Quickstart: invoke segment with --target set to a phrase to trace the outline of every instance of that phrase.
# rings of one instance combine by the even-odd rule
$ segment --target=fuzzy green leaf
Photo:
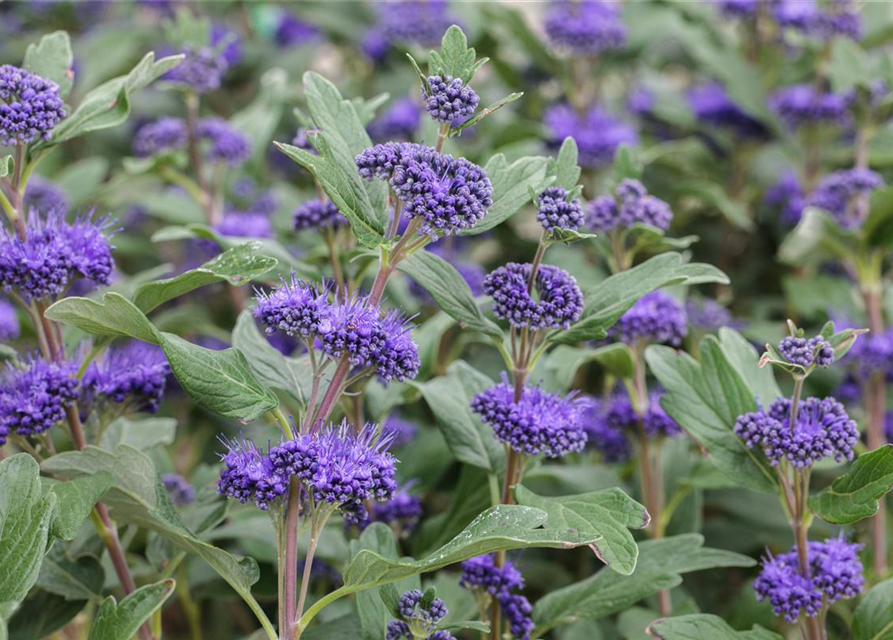
[[[24,57],[23,67],[35,74],[59,84],[60,96],[64,99],[70,92],[74,79],[74,74],[72,70],[73,56],[69,34],[63,31],[57,31],[42,37],[38,44],[29,44]]]
[[[853,620],[852,633],[853,640],[893,640],[893,579],[889,579],[872,587],[868,593],[864,595],[855,611]]]
[[[429,251],[419,251],[410,257],[398,263],[398,268],[409,275],[425,289],[437,303],[441,310],[459,322],[463,327],[484,333],[486,335],[502,339],[502,330],[495,323],[484,316],[473,296],[468,284],[455,268],[444,259]]]
[[[893,445],[887,444],[875,450],[861,454],[846,474],[835,479],[831,485],[809,499],[809,507],[816,515],[833,524],[840,525],[853,523],[876,514],[878,510],[878,502],[893,488]]]
[[[100,302],[88,298],[74,297],[65,298],[55,303],[46,310],[46,317],[55,321],[74,326],[83,331],[94,336],[111,337],[125,336],[159,345],[159,334],[139,308],[118,293],[105,293]]]
[[[588,544],[599,558],[614,571],[623,575],[631,575],[636,567],[638,549],[629,528],[640,529],[648,525],[650,517],[644,506],[635,501],[618,488],[613,488],[577,495],[554,497],[542,497],[519,485],[515,493],[519,505],[540,508],[548,514],[548,526],[556,529],[563,528],[592,536],[596,539]]]
[[[90,631],[89,640],[130,640],[136,633],[139,628],[167,599],[173,592],[176,584],[174,580],[170,579],[139,588],[127,596],[118,604],[112,595],[105,599],[97,612]]]
[[[660,640],[783,640],[782,636],[756,625],[752,630],[746,631],[735,630],[721,618],[714,615],[698,614],[659,619],[649,626],[647,631],[649,635]]]
[[[57,504],[52,523],[51,529],[54,536],[67,540],[72,540],[96,504],[113,484],[114,480],[111,474],[104,473],[91,476],[52,484],[51,490],[57,497]]]
[[[727,476],[741,485],[759,491],[771,492],[776,490],[775,473],[761,453],[746,446],[733,432],[735,421],[740,415],[757,410],[756,395],[736,368],[725,355],[719,342],[714,336],[706,336],[700,344],[700,363],[687,354],[662,346],[649,346],[645,354],[648,365],[666,391],[661,401],[662,406],[677,423],[707,450],[712,462]]]

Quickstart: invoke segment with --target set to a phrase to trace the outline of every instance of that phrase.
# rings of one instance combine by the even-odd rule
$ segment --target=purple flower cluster
[[[38,176],[32,176],[27,185],[24,201],[25,209],[31,215],[47,216],[53,211],[58,209],[67,210],[69,206],[69,198],[64,189],[56,184]]]
[[[826,11],[822,11],[814,0],[774,0],[769,6],[773,18],[781,26],[824,39],[828,39],[834,36],[841,36],[859,40],[863,34],[863,26],[861,18],[853,2],[849,0],[831,0]]]
[[[388,181],[396,196],[404,202],[403,212],[408,218],[421,220],[420,233],[433,236],[453,233],[473,227],[486,215],[487,209],[492,203],[492,186],[482,168],[466,160],[439,153],[427,146],[404,142],[388,142],[368,148],[355,158],[360,176],[370,181],[376,178]]]
[[[802,84],[786,87],[773,94],[770,98],[770,106],[785,123],[794,130],[807,125],[820,124],[829,124],[844,125],[849,121],[848,106],[848,101],[845,96],[818,90],[811,84]]]
[[[614,118],[598,106],[593,107],[583,114],[577,113],[569,104],[559,103],[548,108],[544,116],[543,121],[549,131],[549,146],[557,149],[567,137],[573,138],[577,144],[579,152],[578,163],[585,168],[598,168],[611,163],[618,147],[623,144],[634,145],[638,143],[638,135],[633,127]]]
[[[25,299],[41,299],[61,295],[77,276],[98,284],[109,285],[114,267],[112,248],[106,236],[111,223],[108,219],[93,220],[88,216],[79,217],[73,223],[65,222],[63,210],[54,210],[43,222],[37,215],[29,217],[26,236],[24,240],[9,229],[0,230],[0,285],[7,291],[15,290]]]
[[[795,173],[787,172],[773,185],[765,192],[764,201],[766,206],[779,212],[783,224],[787,226],[794,226],[800,221],[803,211],[807,205],[804,192]]]
[[[0,444],[4,444],[8,436],[13,432],[21,436],[32,436],[45,432],[65,417],[65,407],[78,398],[77,362],[49,362],[35,356],[14,364],[10,363],[0,382]]]
[[[206,118],[199,121],[197,127],[197,136],[207,142],[206,156],[212,161],[225,163],[231,166],[237,166],[245,162],[251,156],[251,144],[248,138],[229,124],[226,120],[219,118]]]
[[[411,590],[404,593],[399,600],[396,613],[399,618],[388,622],[386,640],[425,638],[432,640],[456,640],[445,630],[436,631],[436,624],[448,615],[448,610],[443,601],[438,598],[429,599],[419,590]]]
[[[768,600],[778,616],[782,616],[791,623],[796,623],[800,615],[815,618],[823,608],[840,599],[857,597],[864,585],[863,568],[858,556],[861,545],[848,542],[842,537],[828,539],[824,542],[812,541],[807,543],[808,570],[805,575],[799,564],[797,547],[786,553],[764,559],[761,575],[753,582],[759,601]]]
[[[457,119],[471,117],[479,103],[479,98],[474,90],[464,84],[463,79],[444,76],[428,76],[427,81],[427,86],[423,86],[421,90],[422,98],[425,102],[427,112],[433,119],[442,124],[450,124]]]
[[[629,345],[635,345],[643,341],[679,346],[688,332],[688,319],[684,307],[671,295],[662,291],[654,291],[642,297],[618,321],[609,331],[609,335]]]
[[[632,453],[630,436],[643,431],[648,438],[672,437],[682,433],[680,426],[664,411],[660,403],[662,392],[656,391],[649,394],[649,402],[640,420],[627,394],[619,390],[609,398],[604,400],[589,398],[583,406],[582,417],[583,427],[587,434],[589,446],[600,453],[606,462],[619,462],[628,459]]]
[[[384,425],[384,433],[393,439],[392,448],[396,449],[403,447],[411,443],[415,438],[418,432],[418,428],[415,423],[411,422],[400,417],[391,415],[386,421]]]
[[[421,499],[417,496],[409,493],[409,485],[395,491],[389,501],[373,504],[370,516],[372,522],[380,522],[396,528],[403,536],[407,536],[415,529],[423,514]]]
[[[0,299],[0,342],[5,342],[13,340],[19,336],[20,332],[20,325],[15,307],[5,299]]]
[[[889,380],[893,375],[893,328],[881,333],[869,333],[860,337],[854,344],[845,357],[845,361],[851,366],[852,373],[857,380],[865,381],[875,375],[880,375]]]
[[[504,615],[510,623],[510,630],[513,637],[519,640],[527,640],[535,627],[531,616],[532,607],[525,596],[513,592],[523,589],[524,583],[522,576],[511,561],[506,561],[501,569],[496,565],[493,555],[488,554],[464,561],[461,565],[460,585],[467,589],[479,591],[497,599]]]
[[[826,457],[832,457],[839,462],[853,459],[855,446],[859,437],[856,423],[849,418],[842,404],[832,397],[821,399],[810,397],[800,403],[794,428],[790,426],[791,401],[786,398],[779,398],[771,404],[768,411],[759,411],[746,414],[737,419],[734,428],[735,434],[744,441],[748,448],[760,447],[774,466],[787,459],[795,468],[805,468]]]
[[[102,360],[90,366],[84,376],[83,385],[91,390],[93,394],[119,404],[125,403],[134,410],[145,410],[151,413],[156,413],[165,390],[166,380],[171,370],[165,355],[159,347],[135,340],[124,347],[110,350]]]
[[[583,296],[573,276],[555,266],[540,265],[532,286],[537,294],[537,301],[532,297],[529,285],[532,265],[528,263],[509,263],[489,273],[484,281],[484,292],[492,297],[494,314],[516,328],[528,327],[533,330],[548,328],[566,329],[580,318],[583,307]]]
[[[601,0],[555,0],[550,5],[545,18],[545,30],[552,44],[557,47],[566,49],[575,55],[597,55],[605,51],[621,49],[626,45],[627,32],[615,4]]]
[[[287,493],[290,477],[298,478],[316,505],[326,503],[340,510],[349,519],[366,517],[364,502],[389,500],[396,488],[394,478],[396,461],[387,451],[390,441],[387,437],[379,438],[375,425],[367,424],[357,433],[345,422],[337,427],[331,425],[280,443],[265,453],[248,440],[223,441],[229,451],[221,457],[226,465],[221,472],[217,491],[244,503],[252,498],[258,507],[265,510],[277,499]]]
[[[685,310],[690,326],[705,331],[714,331],[724,327],[739,327],[741,323],[734,318],[729,310],[718,302],[710,298],[701,298],[689,297],[685,304]]]
[[[369,304],[368,298],[355,296],[337,299],[333,304],[328,301],[328,287],[304,283],[293,274],[290,282],[284,281],[270,293],[258,293],[255,316],[266,325],[268,335],[279,329],[291,336],[298,336],[306,340],[317,339],[318,345],[327,356],[334,359],[348,358],[352,366],[373,369],[384,384],[396,379],[401,381],[415,377],[420,365],[417,348],[411,337],[412,326],[401,312],[393,310],[383,316],[380,307]]]
[[[229,65],[224,52],[210,46],[197,47],[188,45],[182,51],[185,57],[180,64],[166,73],[163,77],[167,81],[179,84],[188,89],[203,94],[211,92],[220,88],[223,76],[228,72]]]
[[[385,501],[391,498],[397,487],[394,477],[396,460],[387,452],[391,442],[387,437],[380,438],[376,427],[368,423],[355,435],[351,426],[345,422],[338,427],[330,426],[315,433],[300,436],[296,439],[286,441],[272,448],[270,454],[274,467],[284,474],[301,478],[315,502],[326,502],[340,507],[347,515],[363,509],[363,503],[367,501]]]
[[[52,131],[66,115],[63,101],[59,93],[59,87],[56,83],[23,69],[10,65],[0,65],[0,146],[26,145],[38,139],[49,140],[52,135]]]
[[[162,476],[162,483],[176,506],[185,506],[193,502],[195,498],[195,489],[184,477],[178,474],[166,474]]]
[[[689,91],[687,96],[689,105],[698,120],[713,125],[731,130],[742,138],[760,137],[766,134],[766,128],[757,120],[732,101],[721,84],[714,82],[694,87]]]
[[[432,47],[439,44],[444,33],[455,21],[449,14],[449,4],[447,0],[407,0],[399,2],[388,2],[375,4],[380,16],[375,30],[381,35],[384,41],[419,45],[425,47]]]
[[[779,353],[789,362],[807,369],[814,365],[821,368],[826,368],[834,362],[834,349],[821,335],[808,339],[792,336],[788,336],[781,340],[777,348]]]
[[[868,169],[856,169],[834,171],[822,179],[807,199],[807,204],[827,211],[842,226],[846,228],[852,228],[862,223],[866,211],[861,211],[854,205],[857,198],[862,197],[867,198],[875,190],[884,185],[880,175]]]
[[[312,25],[298,18],[288,11],[282,11],[279,17],[274,36],[275,42],[281,47],[289,48],[306,44],[317,38],[319,31]]]
[[[331,200],[309,200],[298,206],[293,213],[293,228],[297,231],[311,229],[336,228],[348,223],[346,218]]]
[[[581,416],[582,404],[575,399],[572,394],[564,398],[547,392],[536,386],[525,387],[519,400],[515,403],[513,386],[503,373],[502,382],[476,395],[471,402],[471,408],[493,429],[497,439],[510,446],[517,452],[525,455],[534,456],[542,454],[550,458],[559,458],[573,451],[581,451],[586,445],[586,432],[583,428]]]
[[[546,232],[550,232],[555,228],[577,230],[584,222],[584,217],[579,199],[575,198],[568,200],[568,192],[563,187],[548,187],[539,197],[539,205],[536,217]]]
[[[715,3],[723,16],[738,19],[749,18],[755,15],[759,5],[757,0],[716,0]]]
[[[218,483],[218,493],[236,499],[243,504],[251,500],[262,510],[267,510],[271,504],[287,492],[289,478],[274,467],[271,457],[252,442],[243,438],[236,440],[221,439],[228,451],[220,456],[225,466],[221,471]]]
[[[134,137],[132,145],[134,153],[140,157],[147,157],[181,149],[186,146],[188,135],[186,124],[181,118],[166,117],[153,122],[145,124],[139,128]]]
[[[613,196],[603,196],[595,199],[588,204],[586,212],[586,225],[597,233],[607,233],[619,227],[630,227],[636,224],[644,224],[664,231],[668,230],[673,217],[672,208],[664,201],[649,194],[642,183],[633,179],[625,179],[617,185]]]
[[[271,220],[268,214],[251,212],[235,211],[227,211],[214,228],[221,235],[231,237],[254,238],[272,238],[274,234]]]
[[[403,98],[394,101],[391,106],[368,125],[367,129],[371,138],[379,142],[409,140],[416,134],[420,125],[421,111],[416,101],[408,98]]]

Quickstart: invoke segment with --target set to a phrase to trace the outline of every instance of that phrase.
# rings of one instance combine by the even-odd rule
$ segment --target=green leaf
[[[38,464],[29,454],[14,454],[0,463],[0,528],[0,603],[20,601],[24,598],[37,579],[44,554],[46,550],[56,502],[55,494],[42,495]]]
[[[804,212],[799,223],[786,237],[779,248],[779,259],[788,264],[802,265],[824,261],[829,258],[847,258],[859,252],[858,242],[852,232],[842,229],[829,214],[821,210],[809,207]]]
[[[51,527],[52,535],[65,540],[72,540],[76,535],[80,527],[89,515],[95,505],[112,485],[114,480],[111,474],[103,473],[92,476],[53,484],[51,490],[57,497],[57,503]]]
[[[37,148],[52,146],[92,131],[116,126],[125,122],[130,113],[130,100],[135,92],[147,86],[156,79],[179,64],[183,57],[182,55],[168,57],[155,61],[154,53],[149,52],[128,74],[110,80],[87,93],[77,108],[54,129],[51,140],[38,144]]]
[[[197,268],[185,272],[175,277],[144,283],[138,287],[133,297],[133,304],[146,314],[166,302],[198,288],[222,281],[226,282],[234,286],[244,285],[273,269],[278,263],[277,259],[263,255],[260,243],[249,242],[229,249]]]
[[[555,178],[547,177],[549,159],[541,156],[532,156],[520,158],[510,165],[503,154],[497,154],[488,161],[484,169],[491,182],[492,188],[492,204],[488,209],[488,215],[473,228],[461,231],[459,235],[476,235],[495,227],[512,216],[530,201],[530,189],[538,193],[553,182]]]
[[[566,345],[560,345],[549,354],[545,362],[545,367],[559,389],[569,389],[580,367],[590,362],[598,362],[608,373],[622,379],[631,379],[634,374],[634,360],[632,352],[628,346],[622,343],[613,343],[605,346],[589,349],[577,348]]]
[[[173,372],[184,389],[198,405],[223,416],[248,421],[255,419],[280,405],[278,399],[274,393],[256,380],[242,351],[230,348],[219,351],[203,348],[170,333],[160,333],[161,344]]]
[[[178,421],[172,418],[153,417],[137,419],[131,419],[124,417],[119,417],[110,424],[102,435],[101,446],[106,449],[114,449],[120,444],[126,444],[143,451],[159,445],[171,445],[174,441]]]
[[[660,619],[652,623],[647,630],[649,635],[660,640],[783,640],[782,636],[758,626],[749,631],[739,631],[734,629],[720,617],[713,615],[699,614]]]
[[[675,253],[665,253],[651,258],[642,264],[607,278],[584,294],[586,303],[579,321],[568,330],[556,332],[548,336],[551,341],[569,344],[605,338],[610,327],[643,296],[662,287],[679,284],[691,285],[712,282],[728,283],[728,277],[721,271],[710,265],[699,263],[684,263],[682,255]]]
[[[872,79],[869,64],[865,53],[858,44],[847,39],[836,39],[831,43],[830,62],[828,69],[828,78],[831,84],[831,88],[834,93],[845,94],[857,86],[868,87]]]
[[[52,637],[54,633],[66,625],[83,609],[86,602],[82,600],[77,601],[67,600],[59,596],[41,590],[32,593],[16,610],[9,622],[9,638],[16,640],[45,640]],[[6,640],[4,620],[0,619],[0,639]]]
[[[109,161],[102,157],[88,157],[66,165],[64,169],[54,176],[52,180],[68,194],[71,208],[75,208],[91,205],[96,202],[97,195],[109,172]]]
[[[657,591],[673,588],[682,582],[681,574],[720,567],[749,567],[756,564],[753,559],[733,552],[703,547],[704,538],[699,534],[686,534],[669,538],[645,541],[639,544],[639,554],[637,567],[630,577],[609,571],[600,571],[591,577],[552,592],[540,599],[534,607],[533,618],[538,627],[548,629],[575,619],[597,620],[626,609]]]
[[[232,333],[233,346],[245,354],[248,363],[260,382],[272,388],[286,392],[303,405],[309,395],[312,383],[312,368],[308,357],[296,359],[287,357],[270,344],[258,329],[251,311],[247,309],[240,314]],[[323,389],[326,381],[330,376],[323,376]]]
[[[62,597],[68,600],[83,601],[101,598],[105,577],[104,569],[97,558],[91,555],[85,555],[73,558],[67,554],[63,544],[55,544],[43,560],[36,585],[48,592]]]
[[[474,49],[468,48],[465,33],[456,25],[452,25],[447,30],[442,39],[440,52],[432,51],[429,55],[429,71],[431,75],[450,76],[454,78],[461,78],[467,85],[473,74],[473,69],[476,70],[475,66],[476,54]]]
[[[561,242],[565,244],[569,244],[598,237],[597,234],[587,233],[565,228],[554,228],[549,234],[548,239],[552,242]]]
[[[861,231],[869,246],[888,248],[893,244],[893,187],[885,187],[871,192],[868,214],[862,226]]]
[[[644,506],[635,501],[618,488],[614,488],[570,496],[542,497],[521,486],[517,486],[515,494],[519,505],[540,508],[548,514],[548,527],[563,528],[596,537],[589,545],[598,557],[614,571],[624,575],[632,574],[636,566],[638,549],[629,528],[640,529],[646,527],[651,519]]]
[[[572,190],[578,185],[581,173],[581,169],[578,165],[578,147],[573,137],[566,137],[561,146],[556,160],[550,163],[549,175],[555,175],[555,185],[562,187],[568,191]]]
[[[519,99],[524,95],[523,92],[514,92],[509,95],[491,104],[484,108],[471,118],[459,125],[450,129],[449,134],[452,137],[460,135],[463,131],[476,125],[482,120],[507,105]]]
[[[370,589],[358,593],[355,600],[357,613],[363,630],[362,636],[363,640],[383,640],[387,622],[395,616],[385,604],[378,590]],[[368,550],[387,558],[396,560],[399,556],[393,532],[390,527],[381,523],[372,523],[363,531],[358,540],[351,541],[350,546],[351,558],[355,557],[360,551]]]
[[[112,452],[89,445],[82,450],[61,453],[45,461],[42,467],[46,472],[71,479],[107,472],[114,476],[116,482],[103,499],[115,521],[125,524],[131,524],[156,532],[182,550],[195,553],[211,566],[242,598],[255,614],[271,639],[276,639],[275,631],[260,606],[251,594],[251,587],[259,578],[258,564],[251,558],[240,558],[199,539],[186,527],[171,500],[159,477],[151,460],[142,452],[127,445],[120,445]]]
[[[887,444],[875,450],[861,454],[846,474],[835,479],[831,485],[809,499],[809,507],[814,513],[828,522],[838,525],[850,524],[874,515],[878,512],[878,502],[893,488],[893,445]]]
[[[424,383],[415,383],[434,414],[449,449],[457,460],[495,473],[504,465],[504,449],[493,436],[492,429],[486,425],[471,411],[470,404],[473,396],[494,385],[493,381],[463,361],[457,361],[451,365],[446,376],[437,377]]]
[[[666,391],[660,403],[670,416],[705,449],[717,468],[739,484],[754,490],[769,492],[776,491],[776,480],[774,471],[759,451],[748,448],[733,432],[735,421],[740,415],[757,410],[756,394],[725,355],[719,342],[714,336],[706,336],[700,344],[700,363],[687,354],[662,346],[649,346],[645,353],[646,360],[651,370]]]
[[[731,223],[741,229],[752,230],[755,225],[748,215],[747,207],[742,203],[730,197],[721,184],[703,179],[682,180],[673,186],[681,194],[698,197],[708,208],[712,207],[717,209]]]
[[[133,303],[117,293],[105,293],[100,302],[80,297],[65,298],[55,303],[46,310],[46,317],[55,321],[74,326],[89,334],[96,336],[111,337],[126,336],[159,345],[159,334],[146,317]]]
[[[771,369],[759,367],[759,355],[756,349],[736,330],[723,326],[719,331],[719,340],[722,351],[731,365],[736,369],[750,389],[754,392],[754,396],[763,406],[767,406],[782,395]]]
[[[89,634],[89,640],[130,640],[136,633],[139,628],[168,598],[173,592],[176,584],[174,580],[170,579],[139,588],[124,598],[119,605],[112,596],[104,600],[97,613]]]
[[[876,585],[866,594],[862,598],[854,613],[852,632],[853,640],[893,640],[893,579],[889,579]]]
[[[423,250],[398,263],[398,268],[409,275],[427,291],[444,312],[459,322],[463,327],[477,331],[501,340],[503,334],[499,326],[484,316],[474,298],[469,286],[459,272],[447,261],[431,252]]]
[[[288,77],[286,72],[279,68],[272,68],[263,73],[260,78],[259,88],[253,101],[240,111],[230,118],[230,124],[252,142],[252,159],[256,162],[264,157],[271,141],[276,128],[282,119],[285,103],[288,97]]]
[[[618,183],[625,179],[641,179],[643,168],[637,157],[636,152],[626,144],[622,144],[616,150],[614,160],[614,179]]]
[[[418,574],[431,572],[473,557],[497,551],[533,547],[568,549],[591,544],[601,538],[591,532],[580,532],[561,527],[553,527],[549,524],[547,515],[543,510],[516,505],[497,505],[482,513],[454,539],[425,558],[418,560],[393,560],[367,550],[360,551],[350,563],[344,573],[344,585],[336,593],[339,597],[365,589],[386,584]]]
[[[70,92],[74,79],[74,74],[72,70],[73,56],[69,35],[63,31],[57,31],[50,34],[43,36],[38,44],[29,44],[24,57],[23,67],[37,75],[50,80],[58,84],[60,96],[64,99]]]
[[[0,157],[0,178],[5,177],[12,174],[14,169],[14,156],[8,154]]]

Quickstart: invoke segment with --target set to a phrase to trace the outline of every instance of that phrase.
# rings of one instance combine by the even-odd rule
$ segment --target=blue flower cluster
[[[832,457],[839,462],[853,459],[855,446],[858,441],[859,435],[856,423],[850,419],[841,403],[831,397],[823,399],[810,397],[800,403],[796,423],[792,428],[790,423],[791,401],[786,398],[777,399],[769,407],[768,411],[752,412],[739,417],[734,426],[734,433],[744,441],[748,448],[760,447],[773,465],[779,465],[784,459],[797,468],[805,468],[826,457]]]
[[[471,403],[472,410],[480,416],[483,422],[493,428],[496,438],[522,455],[536,456],[542,454],[550,458],[559,458],[573,451],[580,451],[586,446],[586,433],[582,424],[581,413],[582,407],[572,394],[564,397],[549,393],[536,386],[525,387],[519,400],[515,403],[513,386],[503,373],[502,382],[474,396]]]
[[[404,486],[396,491],[388,501],[372,505],[369,522],[380,522],[395,528],[401,537],[406,537],[415,529],[423,514],[421,499],[409,492],[409,486]],[[360,523],[364,526],[369,523]]]
[[[578,320],[583,310],[583,297],[575,278],[560,268],[549,265],[540,265],[532,286],[537,294],[537,300],[532,297],[529,284],[532,265],[528,263],[509,263],[489,273],[484,280],[484,292],[492,297],[494,314],[499,318],[506,320],[515,328],[529,327],[532,331],[546,328],[565,329]]]
[[[815,541],[807,542],[808,572],[804,573],[799,565],[797,547],[786,553],[764,559],[761,575],[753,583],[759,600],[768,600],[776,614],[795,624],[801,615],[815,618],[823,608],[841,599],[857,597],[864,586],[863,568],[857,554],[863,545],[847,542],[842,536],[821,542]]]
[[[244,503],[252,499],[258,507],[264,510],[287,493],[290,479],[298,478],[315,506],[326,504],[339,510],[348,520],[361,521],[367,518],[364,502],[385,501],[391,498],[397,486],[394,478],[396,461],[388,452],[390,438],[379,436],[378,428],[368,423],[356,433],[345,421],[339,426],[330,425],[282,442],[265,452],[247,440],[223,441],[229,451],[221,457],[225,465],[218,482],[218,492]]]
[[[471,117],[479,103],[479,97],[471,87],[465,85],[462,79],[448,75],[444,77],[438,76],[428,76],[427,85],[422,87],[421,92],[428,113],[433,119],[442,124],[451,124],[457,119]]]
[[[549,131],[549,145],[557,150],[567,137],[573,138],[578,146],[579,153],[578,162],[583,168],[598,168],[612,163],[616,150],[623,144],[634,145],[638,144],[638,136],[634,127],[615,118],[599,107],[595,105],[582,115],[567,103],[559,103],[548,108],[543,117],[543,121]]]
[[[834,350],[830,343],[821,336],[816,336],[809,339],[793,336],[789,336],[782,339],[778,345],[778,352],[789,362],[807,369],[814,365],[821,368],[826,368],[834,362]]]
[[[658,390],[650,392],[648,404],[641,418],[637,413],[625,391],[619,390],[605,400],[590,398],[583,404],[582,423],[588,439],[588,445],[600,453],[606,462],[621,462],[632,456],[632,444],[630,438],[641,431],[649,438],[672,437],[682,434],[680,426],[664,411],[660,403],[662,392]]]
[[[96,284],[109,285],[114,265],[111,246],[106,236],[112,224],[106,217],[95,221],[88,215],[79,217],[73,222],[66,222],[63,210],[53,210],[43,222],[38,215],[29,216],[26,236],[24,240],[7,227],[0,231],[0,285],[7,291],[15,291],[26,300],[51,298],[62,294],[78,276]]]
[[[199,47],[188,45],[181,50],[185,57],[181,63],[166,73],[163,77],[167,81],[181,85],[185,88],[201,94],[212,92],[220,88],[223,77],[230,67],[224,52],[213,46],[203,46]]]
[[[145,410],[151,413],[157,412],[164,392],[167,378],[171,371],[165,355],[159,347],[134,340],[125,347],[111,349],[103,359],[88,368],[83,378],[83,386],[91,391],[92,395],[104,398],[115,403],[127,403],[127,407],[137,411]]]
[[[0,383],[0,445],[4,444],[11,433],[21,436],[32,436],[45,432],[65,417],[65,407],[78,398],[77,363],[73,361],[61,362],[50,362],[37,357],[31,357],[15,364],[9,363]]]
[[[162,477],[162,482],[175,505],[182,507],[192,503],[195,499],[195,489],[184,477],[178,474],[164,474]]]
[[[601,0],[556,0],[551,3],[545,18],[545,30],[552,44],[559,48],[565,49],[576,55],[597,55],[606,51],[622,49],[626,44],[627,32],[615,4]]]
[[[250,157],[252,150],[250,140],[222,118],[205,118],[198,121],[195,134],[203,144],[205,156],[212,162],[218,162],[233,166],[241,165]],[[186,123],[181,119],[168,117],[142,126],[136,133],[133,143],[133,152],[142,158],[171,152],[184,148],[188,140],[188,131]]]
[[[883,186],[883,182],[880,175],[868,169],[855,169],[837,171],[823,177],[807,200],[807,204],[827,211],[842,227],[849,228],[855,227],[861,224],[867,211],[867,207],[860,211],[857,207],[853,206],[855,199],[861,197],[866,198],[875,190]]]
[[[312,229],[335,228],[348,224],[347,219],[332,201],[315,199],[307,201],[296,208],[293,214],[293,228],[297,231]]]
[[[539,197],[539,204],[536,216],[545,231],[550,233],[554,228],[575,230],[584,224],[584,218],[579,198],[568,199],[569,193],[562,187],[548,187]]]
[[[496,564],[492,554],[472,558],[463,562],[461,568],[460,585],[464,588],[481,592],[497,599],[503,614],[509,622],[511,635],[519,640],[527,640],[535,627],[532,617],[532,606],[525,596],[514,592],[523,589],[524,583],[522,575],[510,561],[506,561],[501,569]]]
[[[52,131],[66,115],[64,104],[59,92],[59,87],[56,83],[23,69],[10,65],[1,65],[0,70],[0,146],[26,145],[38,139],[49,140],[52,135]]]
[[[677,346],[681,344],[682,340],[688,333],[688,319],[683,305],[672,296],[662,291],[654,291],[640,298],[620,319],[609,331],[609,336],[632,346],[636,345],[644,341]]]
[[[777,114],[790,128],[795,129],[808,125],[821,124],[845,125],[849,120],[847,97],[829,92],[817,90],[815,86],[810,84],[802,84],[786,87],[773,94],[770,98],[770,105]]]
[[[367,131],[372,139],[380,142],[400,140],[411,140],[419,129],[421,117],[421,110],[416,101],[408,98],[403,98],[394,101],[392,105],[367,126]]]
[[[420,364],[417,348],[411,337],[411,324],[402,312],[395,309],[383,314],[379,306],[370,304],[368,298],[355,295],[338,297],[333,303],[328,300],[329,287],[305,283],[292,274],[291,281],[284,281],[271,292],[258,292],[255,316],[266,325],[268,334],[278,331],[310,341],[316,339],[318,345],[327,356],[335,360],[347,356],[352,366],[373,369],[384,384],[394,379],[402,381],[416,377]]]
[[[5,342],[13,340],[19,336],[21,328],[15,307],[5,299],[0,299],[0,342]]]
[[[366,149],[356,157],[356,164],[362,177],[368,180],[381,179],[388,182],[397,198],[404,202],[403,212],[408,219],[421,219],[420,233],[432,236],[449,234],[474,227],[487,213],[487,209],[492,203],[492,185],[482,168],[466,160],[439,153],[427,146],[404,142],[388,142]]]
[[[697,86],[689,90],[687,97],[689,105],[698,120],[709,124],[728,129],[743,138],[752,138],[764,136],[768,133],[765,126],[732,101],[721,84],[714,82]]]
[[[448,610],[443,601],[437,597],[427,601],[426,595],[419,590],[411,590],[406,592],[400,597],[396,614],[398,619],[390,621],[387,626],[386,640],[415,639],[444,640],[456,640],[453,636],[444,630],[437,630],[435,625],[448,615]]]
[[[613,196],[601,196],[588,203],[586,214],[586,225],[597,233],[606,233],[621,227],[629,227],[636,224],[644,224],[664,231],[668,230],[674,214],[667,203],[647,193],[645,186],[636,179],[625,179],[617,185]]]
[[[67,210],[70,204],[68,195],[63,188],[54,183],[37,176],[32,176],[28,182],[24,200],[25,210],[31,215],[39,215],[46,216],[55,210]]]

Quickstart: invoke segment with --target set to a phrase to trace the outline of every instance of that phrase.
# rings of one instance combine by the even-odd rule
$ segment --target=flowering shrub
[[[535,4],[423,1],[327,3],[11,2],[0,3],[0,562],[0,638],[367,640],[432,639],[882,640],[890,637],[893,608],[887,493],[893,479],[893,411],[886,408],[893,367],[889,275],[893,220],[889,167],[893,74],[886,49],[893,21],[884,3],[790,0],[637,3],[561,0]]]

